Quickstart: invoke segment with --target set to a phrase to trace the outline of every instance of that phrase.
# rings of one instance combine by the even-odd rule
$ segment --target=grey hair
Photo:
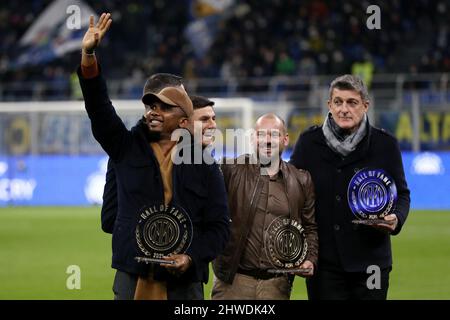
[[[364,83],[360,77],[348,74],[339,77],[333,80],[330,85],[329,92],[329,98],[332,98],[333,89],[346,90],[352,90],[357,91],[360,95],[363,101],[369,101],[369,96],[367,88]]]

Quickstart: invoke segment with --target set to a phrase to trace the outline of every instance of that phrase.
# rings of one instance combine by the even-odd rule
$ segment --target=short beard
[[[281,161],[281,156],[282,152],[277,155],[275,154],[269,157],[264,155],[258,154],[258,158],[260,163],[262,167],[269,167],[273,164],[278,162],[276,161]]]

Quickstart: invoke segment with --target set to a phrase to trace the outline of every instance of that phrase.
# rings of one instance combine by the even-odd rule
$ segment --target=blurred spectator
[[[85,0],[95,12],[111,11],[114,21],[114,26],[105,41],[109,41],[107,54],[103,54],[100,62],[108,73],[108,77],[125,82],[129,79],[138,82],[137,73],[143,77],[156,72],[169,72],[183,75],[186,79],[218,77],[226,78],[267,77],[278,75],[304,75],[339,74],[355,72],[367,76],[374,73],[399,72],[409,72],[408,66],[399,71],[396,62],[398,50],[413,42],[426,23],[431,24],[433,34],[427,43],[423,43],[426,53],[420,60],[413,63],[418,72],[450,72],[450,29],[448,25],[449,0],[412,1],[406,0],[385,1],[333,0],[275,0],[271,1],[251,0],[236,0],[234,5],[219,23],[212,46],[204,57],[196,57],[189,41],[184,37],[184,31],[191,18],[189,12],[190,1],[147,0],[133,0],[127,1],[111,0],[103,1]],[[3,97],[26,98],[35,95],[32,82],[48,80],[43,91],[38,91],[42,98],[59,98],[66,93],[70,97],[70,76],[79,57],[78,51],[41,66],[29,66],[16,70],[9,69],[18,53],[17,43],[32,23],[53,0],[35,0],[21,2],[4,1],[0,3],[0,85],[3,89]],[[366,26],[367,15],[366,7],[374,4],[380,6],[382,15],[382,30],[369,30]],[[124,95],[137,94],[133,88],[124,87]],[[16,82],[25,80],[30,84],[24,89]],[[366,53],[370,53],[372,59],[361,64]]]
[[[276,64],[276,73],[279,75],[291,75],[294,73],[295,69],[295,63],[293,59],[288,56],[285,52],[282,52]]]
[[[352,74],[360,77],[366,85],[369,90],[371,87],[372,80],[374,71],[374,65],[369,54],[366,53],[363,60],[359,61],[355,61],[352,66]]]

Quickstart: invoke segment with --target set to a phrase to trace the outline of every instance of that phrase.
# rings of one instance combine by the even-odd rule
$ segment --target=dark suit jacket
[[[134,274],[148,275],[148,265],[136,262],[135,258],[139,254],[135,239],[135,230],[138,219],[139,210],[148,205],[164,202],[163,187],[159,165],[147,140],[146,134],[148,129],[143,121],[128,131],[116,113],[109,99],[105,82],[101,75],[91,79],[84,79],[78,68],[78,73],[88,115],[91,121],[93,135],[113,161],[117,186],[117,214],[112,232],[112,268]],[[208,281],[208,263],[221,253],[229,237],[229,217],[226,193],[222,175],[217,164],[174,164],[172,175],[173,179],[173,195],[171,203],[183,207],[189,214],[193,224],[194,237],[190,246],[186,253],[193,258],[193,266],[179,278],[175,278],[166,272],[164,268],[156,267],[155,278],[176,282],[185,281]]]
[[[368,265],[377,265],[381,268],[390,267],[392,263],[390,236],[369,226],[356,225],[351,223],[354,218],[347,201],[347,190],[350,179],[359,170],[366,167],[383,169],[392,176],[396,183],[398,194],[398,201],[394,212],[397,216],[399,221],[398,226],[393,234],[399,233],[408,215],[410,202],[410,193],[405,178],[400,150],[396,139],[385,131],[369,126],[367,135],[350,155],[343,157],[333,151],[327,145],[321,127],[314,127],[301,134],[296,143],[290,162],[298,168],[310,171],[315,188],[316,200],[316,218],[318,225],[319,247],[319,267],[342,270],[350,272],[366,272]]]
[[[101,227],[104,232],[112,234],[113,231],[118,209],[117,196],[117,188],[116,177],[112,160],[108,158],[108,163],[107,168],[105,185],[103,195],[103,201],[101,211]]]
[[[109,157],[107,165],[107,170],[105,178],[105,183],[102,200],[103,200],[101,210],[101,226],[102,230],[106,233],[112,234],[117,215],[118,208],[117,193],[117,187],[116,176],[114,168],[114,163]],[[138,127],[144,119],[143,116],[136,124]],[[148,141],[150,142],[154,140],[154,137],[148,136]]]

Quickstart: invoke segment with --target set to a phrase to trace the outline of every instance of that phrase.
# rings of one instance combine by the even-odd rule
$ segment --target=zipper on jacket
[[[256,196],[256,191],[259,183],[260,177],[260,175],[258,175],[258,176],[255,187],[253,193],[250,204],[250,208],[252,205],[254,200],[255,194]]]
[[[256,183],[250,203],[249,213],[249,217],[252,213],[252,206],[256,195],[256,191],[257,191],[260,179],[260,175],[259,174]],[[239,247],[240,246],[243,238],[244,236],[243,232],[241,232],[240,235],[238,243]],[[236,258],[236,256],[240,250],[236,250],[235,253],[235,254],[232,260],[233,262]],[[239,265],[239,261],[237,261],[236,266],[236,271]],[[244,227],[248,224],[246,223],[245,222],[242,226]],[[247,218],[247,223],[248,221],[248,216]]]

